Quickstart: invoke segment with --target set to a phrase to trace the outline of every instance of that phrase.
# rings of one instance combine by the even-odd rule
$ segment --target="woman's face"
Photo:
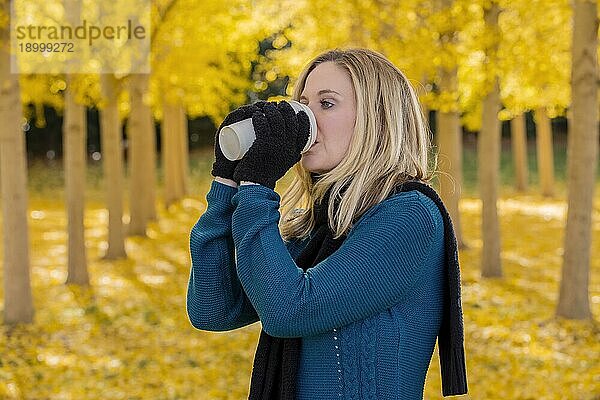
[[[332,62],[324,62],[315,67],[307,77],[304,88],[300,97],[300,102],[308,105],[315,116],[317,125],[317,138],[312,147],[302,155],[301,162],[303,167],[310,172],[324,173],[330,171],[339,164],[347,152],[354,129],[356,114],[355,92],[350,77],[346,71]]]

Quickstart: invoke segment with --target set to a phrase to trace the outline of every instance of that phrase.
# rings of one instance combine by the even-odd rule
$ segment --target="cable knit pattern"
[[[358,365],[356,361],[356,357],[359,353],[355,341],[357,337],[355,328],[356,324],[352,324],[341,329],[342,337],[342,349],[344,356],[343,364],[344,378],[344,399],[353,400],[359,400],[359,387],[360,379]]]
[[[416,191],[398,193],[371,208],[355,225],[339,249],[331,256],[304,272],[294,261],[307,242],[296,240],[284,243],[278,229],[280,197],[274,190],[261,185],[243,185],[236,189],[214,181],[207,196],[208,206],[189,235],[192,263],[187,302],[189,319],[197,329],[218,331],[234,329],[260,320],[265,331],[273,336],[302,338],[297,397],[302,400],[329,399],[422,399],[424,381],[439,330],[443,304],[443,221],[435,204],[426,196]],[[237,251],[234,260],[232,243]]]
[[[376,353],[376,328],[374,318],[367,318],[362,323],[361,339],[362,339],[362,376],[362,399],[369,400],[377,400],[376,391],[375,361]]]

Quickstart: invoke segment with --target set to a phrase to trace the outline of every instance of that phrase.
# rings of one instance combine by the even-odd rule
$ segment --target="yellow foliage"
[[[118,261],[100,260],[106,246],[107,212],[104,208],[97,170],[88,180],[85,226],[91,282],[90,289],[66,285],[66,221],[59,173],[48,174],[47,168],[33,164],[31,171],[30,228],[31,240],[31,273],[36,314],[34,324],[12,328],[0,327],[0,399],[246,399],[253,357],[260,330],[259,324],[224,333],[201,332],[191,327],[186,314],[185,300],[190,264],[188,245],[189,231],[206,206],[205,197],[211,178],[208,173],[212,159],[212,148],[194,157],[192,196],[166,209],[160,204],[159,221],[149,225],[147,238],[127,238],[126,246],[130,259]],[[464,398],[481,399],[591,400],[600,397],[600,327],[598,322],[565,321],[553,318],[559,286],[566,203],[561,200],[547,200],[534,195],[512,195],[506,188],[499,202],[505,279],[481,279],[479,271],[481,246],[480,231],[481,201],[466,197],[461,204],[462,228],[470,249],[460,252],[469,392]],[[594,232],[590,287],[591,308],[596,321],[600,318],[600,198],[596,197],[593,219]],[[438,357],[434,355],[426,383],[425,399],[441,399]],[[280,194],[290,182],[291,172],[276,187]],[[46,188],[51,181],[55,189]]]
[[[151,103],[157,115],[164,102],[183,105],[190,116],[208,115],[214,119],[222,119],[229,111],[230,104],[239,105],[245,101],[247,91],[251,89],[250,72],[251,64],[258,56],[258,41],[267,36],[251,11],[251,2],[247,0],[236,2],[236,8],[224,7],[222,1],[210,0],[196,1],[185,0],[176,2],[160,23],[152,48],[152,75],[151,90],[153,94]]]
[[[570,102],[570,71],[571,9],[568,0],[500,0],[499,27],[493,30],[484,29],[483,11],[492,1],[453,0],[444,8],[442,0],[370,0],[362,1],[346,0],[282,2],[278,0],[237,0],[224,7],[220,0],[154,0],[152,4],[152,22],[153,30],[151,56],[152,70],[148,100],[157,119],[161,119],[163,103],[182,104],[191,117],[206,115],[221,120],[232,107],[245,102],[248,92],[264,90],[269,82],[288,75],[291,79],[285,93],[291,94],[297,75],[308,60],[324,50],[336,47],[365,46],[384,53],[415,83],[440,85],[440,68],[457,69],[459,86],[453,92],[441,91],[422,93],[421,100],[428,109],[460,112],[464,125],[470,130],[479,130],[481,123],[481,104],[494,74],[499,74],[503,109],[499,117],[507,120],[526,110],[546,106],[551,116],[563,115]],[[65,77],[43,76],[20,76],[23,103],[33,102],[62,108],[61,82]],[[99,104],[98,77],[81,78],[77,85],[78,101],[88,105]],[[257,54],[259,40],[274,36],[273,45],[276,50],[264,57]],[[128,96],[120,93],[119,111],[122,118],[129,113]],[[265,74],[265,81],[253,82],[250,77],[251,66],[257,63],[257,71]],[[496,62],[490,63],[485,51],[499,42]]]
[[[503,35],[499,51],[503,103],[513,116],[526,110],[541,107],[552,109],[554,115],[563,115],[565,109],[570,103],[570,79],[571,61],[570,52],[572,31],[570,2],[566,0],[537,0],[533,1],[505,1],[506,6],[500,17],[499,22]]]

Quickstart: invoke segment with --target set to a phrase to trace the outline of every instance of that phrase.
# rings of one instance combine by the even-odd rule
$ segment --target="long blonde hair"
[[[411,179],[430,180],[432,175],[428,171],[428,153],[430,145],[430,135],[415,90],[402,72],[381,54],[368,49],[355,48],[344,50],[340,49],[330,50],[314,58],[302,71],[295,86],[292,98],[298,100],[304,88],[308,75],[321,63],[332,62],[347,71],[354,87],[356,99],[356,120],[348,151],[339,164],[331,170],[320,175],[315,183],[308,172],[299,161],[294,167],[296,175],[282,197],[282,216],[279,226],[282,237],[286,240],[307,237],[315,226],[313,203],[322,200],[326,192],[331,189],[331,199],[328,210],[328,221],[335,238],[348,233],[357,219],[370,208],[385,199],[396,185]],[[334,214],[334,203],[339,200],[339,207]]]

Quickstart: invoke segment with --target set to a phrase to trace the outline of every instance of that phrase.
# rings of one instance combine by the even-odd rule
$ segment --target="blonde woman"
[[[437,339],[439,345],[443,395],[463,394],[467,391],[458,259],[452,224],[439,196],[425,182],[429,181],[428,162],[429,136],[415,91],[403,73],[381,54],[365,49],[330,50],[311,61],[300,75],[292,98],[309,106],[317,121],[317,141],[307,152],[300,154],[310,132],[306,113],[295,114],[289,104],[261,102],[236,109],[224,120],[223,125],[252,117],[257,139],[241,160],[232,163],[222,155],[216,135],[212,186],[206,197],[208,208],[192,229],[190,239],[192,266],[187,299],[187,310],[191,323],[200,330],[227,331],[260,321],[262,326],[250,384],[249,399],[363,399],[422,399],[425,379]],[[293,166],[296,177],[282,198],[274,191],[275,183]]]

